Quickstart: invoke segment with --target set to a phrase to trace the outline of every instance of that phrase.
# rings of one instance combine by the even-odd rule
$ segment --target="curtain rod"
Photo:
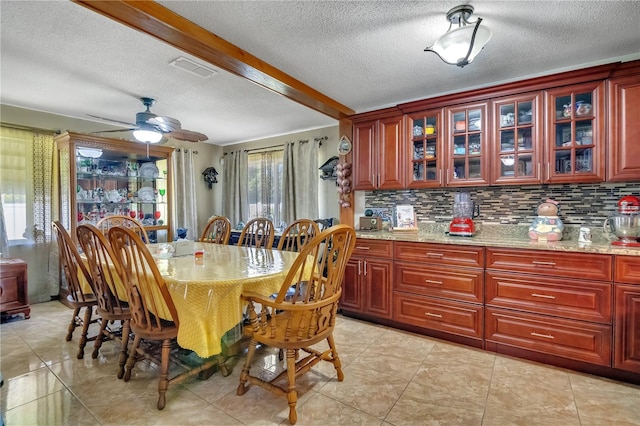
[[[56,130],[39,128],[28,126],[18,125],[4,122],[0,122],[0,126],[19,130],[31,131],[47,133],[58,135],[62,133],[60,130]]]
[[[181,148],[175,148],[176,151],[180,152],[181,150]],[[195,150],[191,151],[195,154],[198,154],[198,151]],[[183,152],[187,152],[187,148],[182,148]]]
[[[258,151],[269,152],[278,150],[280,150],[276,148],[284,148],[284,144],[280,145],[276,145],[259,148],[256,148],[244,150],[246,152],[253,152]],[[328,140],[328,136],[322,136],[324,137],[314,138],[314,141],[319,142],[319,146],[321,146],[323,140]],[[297,142],[301,143],[305,143],[309,141],[310,140],[300,140]],[[296,142],[292,142],[290,143],[294,143]],[[223,154],[226,155],[227,153]]]

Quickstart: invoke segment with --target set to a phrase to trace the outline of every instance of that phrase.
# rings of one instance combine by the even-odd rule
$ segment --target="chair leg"
[[[337,373],[337,377],[338,381],[344,381],[344,376],[343,372],[341,368],[341,362],[339,358],[334,339],[331,333],[327,338],[328,344],[331,350],[332,359],[332,363],[333,363]]]
[[[127,353],[129,339],[130,329],[130,324],[129,320],[124,320],[122,324],[122,330],[121,349],[118,362],[119,364],[118,379],[122,379],[124,375],[125,365],[126,359],[127,361],[128,351]]]
[[[125,382],[129,381],[131,376],[131,372],[136,362],[137,356],[137,350],[140,344],[141,338],[135,334],[133,344],[128,357],[125,368],[125,372],[123,378]]]
[[[103,339],[107,325],[108,325],[108,321],[104,319],[100,319],[100,328],[95,340],[92,354],[92,358],[94,359],[98,358],[99,350],[103,342]]]
[[[237,395],[241,395],[245,394],[248,389],[246,386],[247,381],[248,381],[250,366],[256,351],[257,344],[258,342],[254,339],[252,337],[249,343],[247,355],[245,361],[240,377],[240,382],[237,389]]]
[[[297,401],[296,380],[296,349],[286,349],[287,368],[288,384],[288,389],[287,398],[290,409],[289,416],[289,422],[293,425],[297,422],[297,418],[296,405]]]
[[[161,353],[161,369],[159,382],[158,389],[159,396],[158,400],[157,405],[158,410],[162,410],[165,406],[166,402],[166,394],[168,387],[169,383],[168,376],[170,351],[171,349],[171,339],[165,339],[162,344]]]
[[[66,341],[71,341],[73,333],[77,325],[77,323],[76,319],[78,316],[80,312],[80,308],[74,308],[74,309],[71,321],[68,328],[68,332],[66,336]]]
[[[77,355],[77,359],[83,359],[84,355],[84,349],[86,345],[89,326],[91,324],[91,320],[93,311],[93,306],[89,306],[85,307],[84,324],[83,323],[82,334],[79,343],[79,350]]]

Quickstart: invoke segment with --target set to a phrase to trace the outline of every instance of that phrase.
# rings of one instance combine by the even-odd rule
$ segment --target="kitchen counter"
[[[464,245],[470,245],[488,247],[511,248],[537,250],[608,254],[634,256],[640,256],[640,247],[631,247],[613,246],[610,241],[598,232],[594,233],[594,240],[590,243],[582,243],[577,241],[577,229],[566,229],[567,236],[562,240],[553,242],[541,241],[535,241],[528,238],[527,233],[528,227],[513,225],[488,225],[480,226],[476,235],[472,237],[466,237],[450,236],[445,233],[446,227],[438,226],[439,224],[428,224],[429,226],[421,227],[417,232],[395,231],[356,231],[357,238],[399,241],[408,241],[441,244]]]

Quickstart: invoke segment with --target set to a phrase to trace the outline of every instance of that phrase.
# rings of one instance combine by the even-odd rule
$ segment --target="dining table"
[[[222,339],[228,331],[232,330],[242,324],[244,304],[241,297],[243,291],[254,291],[268,296],[278,292],[289,270],[299,253],[272,249],[194,242],[193,247],[198,256],[191,254],[179,256],[166,256],[166,244],[151,244],[147,246],[154,257],[160,273],[165,281],[178,315],[179,323],[177,341],[182,348],[191,350],[203,359],[222,353]]]

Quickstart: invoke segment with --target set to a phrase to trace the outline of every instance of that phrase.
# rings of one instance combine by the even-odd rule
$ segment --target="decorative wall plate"
[[[346,155],[350,153],[352,149],[352,143],[345,134],[340,138],[338,146],[338,152],[342,155]]]

